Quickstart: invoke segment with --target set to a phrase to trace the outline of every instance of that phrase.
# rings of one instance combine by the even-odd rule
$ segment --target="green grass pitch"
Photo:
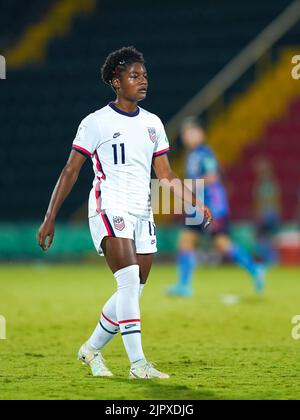
[[[155,264],[141,300],[144,350],[149,360],[156,362],[158,367],[172,376],[169,381],[128,381],[129,364],[119,335],[102,351],[109,366],[115,375],[113,379],[92,378],[88,369],[76,360],[78,348],[96,325],[102,305],[115,289],[114,278],[101,262],[93,264],[50,266],[44,265],[0,266],[0,315],[5,316],[7,325],[7,340],[0,340],[0,399],[221,399],[300,399],[300,341],[293,340],[291,335],[293,315],[300,314],[300,268],[277,268],[270,271],[267,290],[263,297],[254,296],[249,278],[240,269],[231,267],[211,268],[200,268],[196,274],[194,298],[186,300],[166,297],[163,293],[164,287],[175,279],[176,271],[174,266]],[[226,305],[222,299],[227,295],[238,295],[240,301]]]

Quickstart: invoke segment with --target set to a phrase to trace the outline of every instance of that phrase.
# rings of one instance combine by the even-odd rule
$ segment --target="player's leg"
[[[199,235],[198,231],[190,228],[189,229],[185,229],[180,233],[179,244],[179,250],[177,259],[177,263],[178,279],[176,284],[171,286],[167,289],[167,293],[172,295],[176,295],[180,296],[187,297],[192,295],[192,284],[193,274],[197,264],[197,258],[196,251]]]
[[[108,343],[115,333],[114,329],[118,325],[121,331],[123,342],[131,364],[139,362],[146,365],[146,362],[142,347],[141,335],[139,299],[140,283],[140,269],[135,249],[134,241],[130,239],[113,237],[105,237],[101,244],[107,263],[113,273],[117,283],[117,291],[105,305],[102,313],[100,322],[87,344],[97,348],[102,340],[101,348]],[[100,377],[105,375],[96,375]]]
[[[132,363],[145,359],[142,347],[141,336],[141,327],[139,301],[140,273],[140,269],[133,240],[117,238],[107,238],[104,239],[103,249],[106,260],[117,281],[116,313],[124,344],[126,350],[130,361]]]
[[[129,359],[131,363],[130,378],[149,379],[154,378],[167,379],[168,375],[164,374],[153,368],[151,364],[147,362],[143,352],[141,336],[141,326],[139,300],[140,288],[140,272],[144,281],[146,281],[151,267],[151,261],[150,257],[137,257],[134,241],[127,241],[117,238],[106,238],[103,247],[106,260],[114,275],[117,281],[118,287],[116,305],[116,312],[124,345]],[[138,263],[139,259],[142,264],[140,267]]]
[[[153,254],[157,252],[156,241],[156,228],[152,216],[147,220],[138,217],[135,229],[135,243],[137,256],[137,260],[139,268],[140,287],[139,288],[140,296],[147,280],[151,269],[153,258]],[[146,360],[141,360],[134,363],[132,363],[129,375],[130,379],[149,379],[153,378],[162,379],[167,379],[169,376],[157,370]]]
[[[112,376],[111,372],[106,367],[100,351],[113,337],[120,328],[125,347],[132,365],[130,373],[131,377],[148,378],[167,378],[168,376],[154,369],[145,359],[142,348],[141,339],[139,298],[141,291],[140,281],[145,282],[151,269],[152,259],[151,253],[156,252],[156,243],[155,226],[152,221],[141,222],[136,218],[127,214],[118,217],[111,214],[104,213],[89,219],[91,233],[97,252],[104,253],[107,262],[117,281],[118,288],[116,292],[104,306],[100,321],[90,339],[81,348],[79,352],[79,358],[91,367],[94,376]],[[133,240],[134,236],[138,237],[137,244],[138,253],[143,255],[137,256],[135,244]]]
[[[140,297],[144,287],[149,275],[152,266],[153,260],[153,254],[157,252],[156,241],[156,227],[152,216],[150,216],[149,219],[138,218],[135,228],[135,242],[138,265],[139,265],[140,283]]]
[[[94,352],[97,352],[101,355],[100,351],[115,337],[120,330],[116,313],[117,293],[116,291],[105,304],[103,308],[99,322],[91,336],[85,345]],[[139,271],[140,278],[139,295],[141,298],[142,291],[148,277],[151,267],[153,258],[153,254],[145,254],[143,255],[137,255],[137,262],[140,268]],[[99,372],[99,362],[92,370],[95,376],[104,376],[102,375],[97,375]]]
[[[219,252],[229,258],[238,265],[246,270],[252,277],[255,289],[258,293],[263,291],[265,282],[264,277],[264,271],[260,265],[256,263],[248,252],[242,247],[232,242],[229,236],[225,233],[219,233],[214,236],[214,245]]]
[[[278,262],[278,254],[274,245],[273,241],[274,235],[278,232],[279,220],[278,215],[274,214],[267,215],[258,223],[257,230],[257,245],[258,253],[266,265],[270,266]]]
[[[145,285],[149,275],[152,266],[153,258],[153,254],[137,254],[137,258],[138,264],[140,268],[139,274],[140,276],[140,283],[139,296],[141,297],[143,289]]]
[[[109,372],[104,363],[100,350],[111,341],[114,336],[118,333],[120,329],[116,312],[117,298],[117,293],[116,291],[104,305],[99,322],[88,341],[82,346],[79,352],[79,359],[83,361],[90,366],[94,376],[112,376],[111,372]],[[96,249],[99,254],[103,254],[103,248],[105,245],[105,238],[112,237],[112,241],[117,240],[116,235],[124,238],[119,249],[119,254],[118,259],[122,258],[126,261],[136,263],[137,259],[135,254],[135,250],[127,246],[127,243],[133,244],[133,232],[135,223],[135,219],[125,213],[121,219],[119,215],[116,222],[113,214],[103,213],[89,219],[90,229],[91,235]],[[114,261],[110,261],[112,267],[115,271],[122,267],[117,265],[113,266]]]
[[[116,310],[117,292],[115,292],[105,304],[102,311],[99,323],[97,325],[93,333],[88,341],[91,348],[98,351],[104,348],[120,330],[117,317]],[[143,289],[150,271],[153,257],[152,254],[147,254],[145,255],[137,255],[137,262],[140,268],[140,277],[139,296],[141,297]]]
[[[130,376],[134,378],[168,378],[168,375],[163,374],[155,369],[146,361],[142,350],[140,329],[138,330],[140,323],[139,303],[140,285],[140,281],[145,282],[149,274],[152,262],[152,256],[145,254],[156,252],[155,225],[151,223],[151,230],[148,226],[148,223],[142,223],[138,222],[136,231],[137,241],[137,248],[141,255],[137,256],[133,240],[110,237],[106,237],[102,240],[100,249],[103,250],[108,264],[115,276],[118,284],[118,289],[116,293],[105,306],[109,307],[111,311],[110,318],[106,317],[106,322],[109,318],[111,325],[106,324],[107,329],[112,327],[115,324],[120,324],[121,328],[122,338],[130,360],[132,364],[130,372]],[[97,240],[101,226],[96,225],[94,230],[93,223],[90,220],[91,231],[97,251],[100,243]],[[111,334],[103,329],[99,323],[97,334],[106,340],[111,339]],[[130,220],[126,220],[125,224],[128,228]],[[127,232],[128,236],[133,237],[132,232]],[[122,233],[125,237],[126,233],[122,229]],[[92,232],[96,232],[96,239]],[[149,239],[149,230],[151,236]]]
[[[95,329],[93,333],[88,341],[89,345],[95,350],[99,350],[103,349],[120,330],[117,317],[116,311],[117,295],[116,291],[109,299],[105,304],[102,310],[100,320]],[[121,245],[119,252],[121,253],[120,257],[124,258],[129,258],[128,262],[129,261],[133,261],[135,265],[137,263],[137,259],[134,252],[129,248],[127,244],[133,241],[129,239],[123,239]],[[112,270],[117,271],[116,266],[113,261],[110,261],[110,267]],[[105,247],[105,240],[104,238],[102,247],[103,251]],[[112,238],[112,244],[114,244],[114,240],[118,238]],[[130,255],[128,255],[128,249],[130,249]]]
[[[140,285],[139,268],[134,242],[133,240],[117,238],[105,238],[103,246],[104,254],[107,262],[117,281],[116,313],[121,332],[124,345],[131,363],[146,359],[145,358],[142,347],[141,336],[141,327],[139,301],[139,289]]]
[[[134,261],[136,257],[140,270],[140,283],[145,283],[151,268],[152,260],[152,256],[151,252],[155,252],[156,248],[153,242],[155,242],[155,225],[151,222],[151,229],[146,221],[143,227],[139,221],[137,224],[137,219],[131,217],[127,214],[124,214],[123,222],[122,226],[115,226],[114,234],[126,236],[130,238],[134,238],[134,229],[136,229],[136,233],[135,237],[138,238],[138,248],[142,254],[136,256],[132,253],[130,256],[124,255],[121,257],[125,260],[129,258]],[[119,330],[118,320],[116,311],[117,295],[116,291],[106,303],[103,308],[101,315],[100,320],[88,342],[90,348],[94,350],[100,350],[112,340]],[[90,228],[92,237],[97,251],[101,254],[103,253],[102,245],[105,248],[105,243],[104,239],[107,235],[106,229],[102,222],[104,218],[100,217],[90,218]],[[118,267],[115,265],[114,261],[110,261],[112,271],[117,271]],[[144,284],[140,284],[139,289],[139,295],[141,295]],[[109,214],[110,221],[114,222],[114,216]],[[125,251],[127,252],[126,242],[124,242],[125,246]],[[121,227],[121,231],[116,228]],[[103,236],[102,243],[100,241]]]

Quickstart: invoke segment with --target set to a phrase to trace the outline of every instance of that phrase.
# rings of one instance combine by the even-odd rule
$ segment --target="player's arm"
[[[82,166],[86,160],[85,156],[73,150],[72,150],[68,160],[58,180],[53,192],[44,221],[38,230],[37,239],[39,245],[45,252],[49,249],[53,241],[55,229],[55,219],[64,201],[71,191],[76,182]]]
[[[196,195],[189,190],[171,168],[168,157],[165,153],[164,155],[158,156],[153,159],[153,166],[156,176],[161,181],[162,185],[169,187],[171,182],[174,180],[178,180],[181,182],[176,182],[172,183],[171,188],[174,192],[175,195],[183,201],[189,204],[194,206],[198,212],[204,214],[205,222],[205,227],[209,225],[212,221],[212,214],[209,208],[203,204],[200,200],[197,199]]]
[[[217,161],[215,158],[216,157],[208,156],[203,159],[202,165],[204,170],[204,172],[203,179],[206,186],[208,186],[214,184],[219,181],[220,181],[220,176],[219,167]]]
[[[204,176],[203,177],[203,178],[205,185],[210,185],[215,184],[218,180],[219,182],[219,178],[218,174],[213,173],[209,173],[211,174],[208,174]]]

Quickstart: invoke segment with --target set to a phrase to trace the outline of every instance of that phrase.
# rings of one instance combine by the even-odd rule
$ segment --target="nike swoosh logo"
[[[131,328],[135,326],[137,326],[137,324],[129,324],[131,325],[126,325],[125,328],[126,330]]]

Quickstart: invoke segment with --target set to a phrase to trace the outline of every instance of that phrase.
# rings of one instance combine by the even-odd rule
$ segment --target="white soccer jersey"
[[[112,209],[126,211],[135,215],[148,217],[151,213],[150,192],[151,168],[153,158],[169,152],[169,143],[161,120],[155,115],[139,107],[132,113],[124,112],[111,103],[101,109],[89,115],[81,122],[75,139],[72,148],[88,157],[92,158],[95,177],[89,199],[89,217],[94,216],[104,210]]]

